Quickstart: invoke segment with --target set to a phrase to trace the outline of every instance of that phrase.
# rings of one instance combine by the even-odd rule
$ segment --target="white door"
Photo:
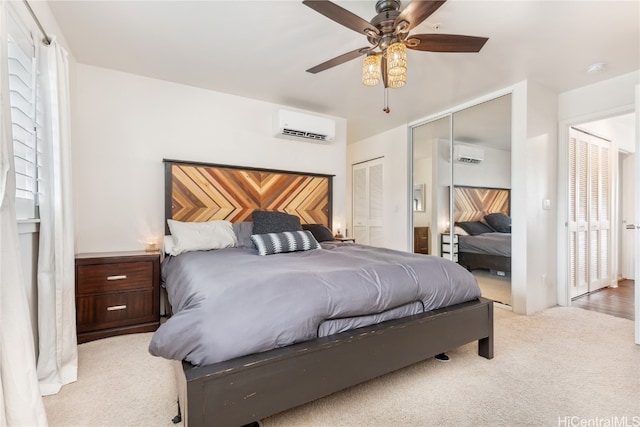
[[[640,85],[636,85],[635,103],[636,103],[635,113],[636,117],[635,124],[635,136],[636,140],[635,145],[635,182],[640,184]],[[634,268],[636,272],[640,271],[640,191],[636,191],[635,198],[635,258]],[[635,343],[640,345],[640,281],[635,279]]]
[[[637,153],[631,154],[621,154],[620,183],[621,181],[621,241],[619,258],[620,258],[620,276],[625,279],[634,280],[635,276],[635,271],[634,264],[635,258],[634,241],[636,224],[635,221],[635,196],[640,189],[636,180],[636,169],[635,165]]]
[[[383,159],[376,159],[361,163],[352,166],[353,200],[353,236],[357,243],[374,246],[383,246],[384,242],[383,215]]]
[[[569,280],[572,298],[607,286],[613,281],[610,255],[612,251],[611,215],[612,211],[611,155],[616,152],[611,145],[611,142],[571,127],[570,131],[569,150],[570,173],[569,182]]]

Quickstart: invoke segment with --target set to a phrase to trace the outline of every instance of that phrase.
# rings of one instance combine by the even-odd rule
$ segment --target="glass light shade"
[[[393,88],[393,89],[400,88],[404,86],[406,82],[406,74],[401,74],[397,75],[388,75],[387,82],[388,87]]]
[[[380,82],[381,78],[381,59],[380,55],[370,55],[365,57],[363,61],[362,74],[362,83],[367,86],[375,86]]]
[[[386,51],[387,59],[387,74],[390,76],[402,75],[406,75],[407,62],[406,59],[406,46],[402,43],[394,43],[388,47]]]

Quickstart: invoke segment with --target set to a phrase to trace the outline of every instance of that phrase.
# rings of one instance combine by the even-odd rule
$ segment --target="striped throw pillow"
[[[320,245],[309,231],[287,231],[289,232],[258,234],[250,235],[258,251],[259,255],[263,256],[273,254],[299,251],[303,251],[320,248]]]

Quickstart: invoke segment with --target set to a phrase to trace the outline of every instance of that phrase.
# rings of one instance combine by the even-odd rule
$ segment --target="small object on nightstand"
[[[336,237],[338,236],[334,237],[335,241],[344,242],[351,242],[355,243],[355,238],[351,237]]]
[[[334,237],[335,237],[336,240],[341,239],[344,237],[341,233],[339,229],[338,228],[337,232]]]
[[[145,248],[145,252],[149,253],[150,252],[158,252],[158,246],[157,242],[153,241],[149,241],[148,243],[147,241]]]

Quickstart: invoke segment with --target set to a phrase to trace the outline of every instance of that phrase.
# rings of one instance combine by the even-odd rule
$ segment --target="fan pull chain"
[[[390,113],[390,111],[388,99],[388,89],[386,86],[384,89],[384,106],[383,111],[388,114]]]

